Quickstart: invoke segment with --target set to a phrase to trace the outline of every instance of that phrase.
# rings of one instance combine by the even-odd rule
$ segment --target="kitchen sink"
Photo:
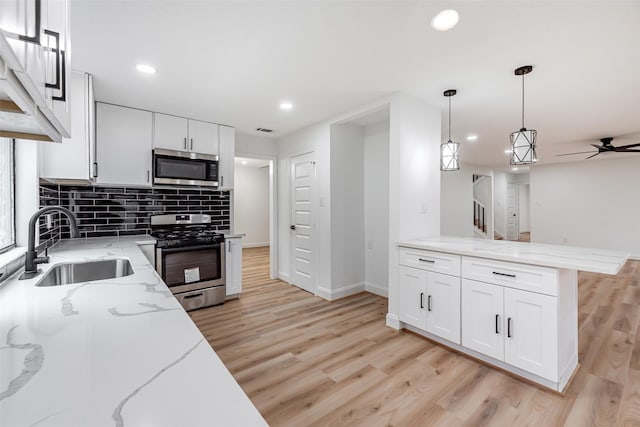
[[[114,259],[72,263],[62,263],[53,266],[36,285],[40,287],[56,286],[123,277],[133,274],[133,269],[131,264],[128,259],[120,258]]]

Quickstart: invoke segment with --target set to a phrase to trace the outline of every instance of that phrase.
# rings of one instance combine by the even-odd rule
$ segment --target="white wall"
[[[530,184],[519,184],[519,232],[521,233],[530,231]]]
[[[364,155],[363,132],[362,127],[348,124],[332,125],[330,129],[331,193],[331,282],[329,288],[318,289],[320,294],[333,299],[337,293],[347,294],[352,290],[363,290],[365,278],[364,223]]]
[[[235,152],[241,154],[258,154],[271,156],[275,156],[279,150],[275,139],[257,135],[252,135],[239,132],[236,132],[235,141]]]
[[[366,251],[365,262],[365,288],[370,291],[383,296],[388,296],[389,218],[389,121],[367,126],[364,130],[364,227]]]
[[[397,243],[402,240],[440,235],[440,156],[441,114],[439,110],[414,97],[398,94],[391,98],[390,107],[389,218],[389,291],[387,324],[395,328],[400,328],[398,316],[398,252]]]
[[[269,246],[269,167],[260,168],[235,165],[234,182],[234,231],[238,233],[244,233],[243,247]]]
[[[464,237],[474,237],[473,210],[474,186],[473,175],[478,174],[488,176],[483,184],[477,184],[483,186],[480,197],[486,201],[492,199],[492,181],[493,171],[484,167],[476,165],[461,163],[459,171],[441,171],[441,234]],[[493,239],[493,203],[482,203],[486,205],[485,217],[487,224],[487,237]]]
[[[638,214],[640,210],[640,192],[638,188],[640,181],[640,157],[630,155],[626,157],[611,159],[598,159],[562,164],[534,166],[530,171],[531,210],[531,231],[532,241],[540,243],[552,243],[626,251],[630,252],[634,258],[640,259],[640,228],[638,224]]]

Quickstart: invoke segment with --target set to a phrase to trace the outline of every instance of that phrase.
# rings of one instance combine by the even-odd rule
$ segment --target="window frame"
[[[11,139],[7,138],[11,147],[11,184],[10,188],[11,200],[11,216],[12,240],[10,244],[4,247],[0,247],[0,255],[16,247],[16,178],[16,160],[15,139]]]

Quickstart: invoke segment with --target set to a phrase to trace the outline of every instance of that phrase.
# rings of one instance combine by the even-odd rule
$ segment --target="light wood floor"
[[[282,282],[268,279],[268,252],[265,248],[245,249],[243,260],[243,292],[241,298],[219,306],[192,312],[191,316],[241,386],[271,426],[322,426],[339,425],[392,426],[640,426],[640,261],[629,261],[617,277],[582,272],[579,277],[579,358],[582,366],[564,397],[531,385],[445,349],[411,333],[395,331],[385,326],[386,299],[369,294],[361,294],[330,303]]]

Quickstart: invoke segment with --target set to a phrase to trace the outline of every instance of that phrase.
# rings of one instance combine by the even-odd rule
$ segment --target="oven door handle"
[[[190,251],[210,249],[221,248],[223,242],[216,242],[218,243],[207,244],[209,245],[186,246],[171,248],[160,248],[163,254],[179,252],[185,252]]]

